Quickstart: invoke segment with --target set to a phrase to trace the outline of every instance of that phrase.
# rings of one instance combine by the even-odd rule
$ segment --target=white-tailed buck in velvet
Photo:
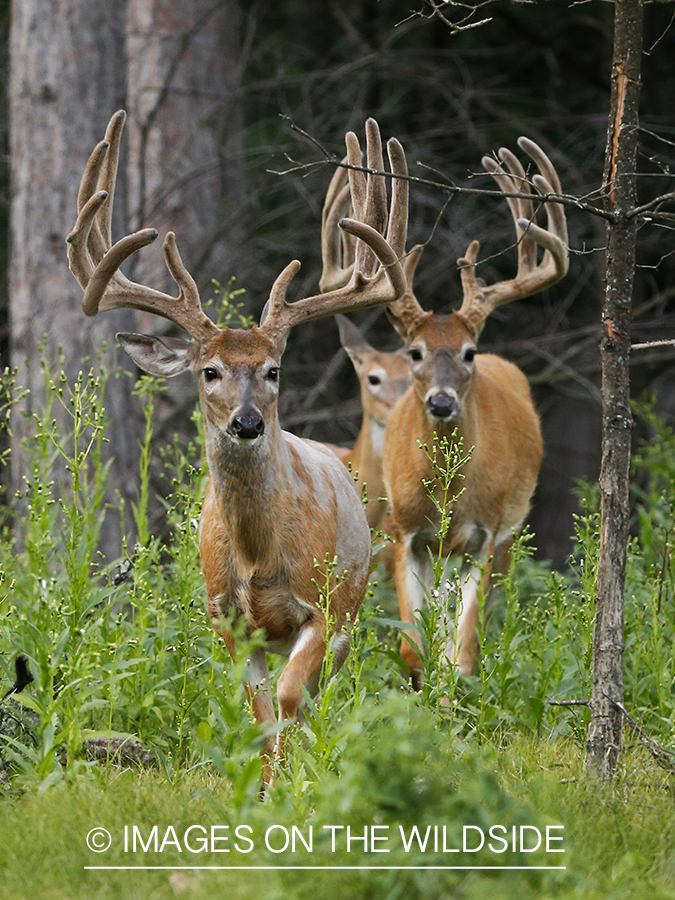
[[[354,475],[360,493],[366,495],[366,513],[369,525],[374,531],[380,528],[387,510],[386,498],[384,498],[383,457],[385,428],[394,405],[404,394],[410,383],[410,365],[404,348],[394,351],[379,351],[370,345],[359,328],[345,316],[339,315],[335,317],[339,327],[341,343],[350,358],[358,377],[363,415],[360,431],[352,448],[329,445]]]
[[[68,238],[70,267],[84,290],[83,311],[88,315],[120,306],[155,313],[176,323],[194,339],[189,341],[121,333],[119,341],[138,366],[151,374],[170,377],[190,369],[198,381],[210,477],[201,515],[200,552],[211,619],[232,654],[236,647],[223,620],[244,618],[248,634],[264,628],[266,647],[251,654],[249,692],[256,720],[270,726],[276,721],[265,650],[289,657],[276,685],[280,721],[296,717],[306,692],[316,694],[327,642],[331,643],[336,672],[348,654],[351,629],[366,590],[371,550],[370,534],[360,498],[349,473],[332,452],[317,443],[300,439],[281,430],[277,410],[281,358],[291,326],[314,319],[394,301],[405,293],[406,279],[399,260],[404,251],[407,225],[407,180],[393,177],[389,215],[385,178],[350,169],[351,201],[355,216],[339,223],[356,241],[355,264],[345,285],[289,304],[285,293],[300,264],[293,260],[275,281],[260,324],[247,331],[217,327],[203,312],[195,283],[181,262],[172,232],[164,240],[165,261],[180,290],[176,297],[130,281],[118,269],[127,257],[156,238],[156,230],[144,229],[111,245],[111,212],[124,113],[120,111],[112,117],[104,140],[93,151],[79,187],[77,224]],[[328,625],[316,585],[316,565],[328,560],[336,562]],[[384,167],[378,125],[370,119],[366,124],[368,167],[381,173]],[[392,174],[406,174],[405,156],[398,141],[387,143]],[[350,165],[362,166],[361,149],[354,133],[345,137]],[[281,741],[270,734],[265,744],[266,780],[271,777],[272,754]]]
[[[339,329],[341,343],[351,360],[359,380],[363,417],[358,437],[353,447],[342,447],[332,444],[327,444],[354,474],[361,494],[366,493],[366,513],[371,529],[377,530],[381,525],[388,507],[383,498],[384,486],[382,470],[385,427],[394,405],[406,391],[411,379],[410,369],[405,348],[391,352],[378,351],[369,344],[361,331],[345,316],[339,314],[336,318]],[[335,169],[323,205],[321,235],[322,275],[319,283],[321,290],[332,290],[347,283],[352,274],[355,255],[355,244],[353,236],[337,226],[343,216],[350,214],[351,195],[347,171],[341,167]],[[407,257],[403,262],[404,273],[409,265]]]
[[[504,167],[488,156],[482,163],[506,194],[529,194],[532,199],[507,198],[518,236],[518,270],[515,278],[488,286],[475,275],[480,243],[473,240],[464,257],[458,260],[464,297],[460,309],[448,315],[436,315],[421,308],[412,290],[412,276],[421,248],[412,250],[406,295],[388,307],[389,316],[407,346],[414,383],[392,412],[385,437],[384,464],[385,489],[392,505],[391,527],[395,542],[395,577],[402,621],[413,625],[431,584],[429,550],[439,551],[436,533],[440,518],[424,482],[438,485],[433,468],[418,442],[432,446],[436,438],[463,439],[463,452],[472,451],[450,493],[456,497],[441,553],[465,557],[460,578],[461,587],[454,634],[450,613],[446,622],[452,636],[446,649],[447,658],[463,676],[472,672],[477,656],[477,628],[481,587],[487,590],[494,559],[500,564],[529,510],[543,453],[540,425],[525,376],[515,365],[493,354],[477,354],[477,342],[486,319],[497,306],[537,293],[559,281],[568,270],[567,229],[562,205],[546,202],[547,230],[533,223],[536,196],[562,193],[558,177],[547,155],[532,141],[520,137],[519,144],[541,170],[529,180],[515,155],[503,148],[499,155]],[[422,662],[412,642],[420,643],[411,630],[410,641],[404,636],[401,651],[415,687],[421,686]],[[538,244],[544,249],[538,262]]]

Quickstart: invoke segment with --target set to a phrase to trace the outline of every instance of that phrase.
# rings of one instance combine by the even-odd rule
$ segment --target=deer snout
[[[433,417],[443,421],[447,421],[457,414],[459,403],[456,395],[441,391],[430,395],[426,398],[426,411]]]
[[[250,410],[236,415],[232,417],[228,425],[227,430],[230,435],[241,440],[253,440],[259,437],[264,433],[265,427],[264,419],[258,411]]]

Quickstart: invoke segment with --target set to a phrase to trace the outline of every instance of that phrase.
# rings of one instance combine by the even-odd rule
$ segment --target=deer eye
[[[372,374],[368,376],[368,380],[371,385],[377,385],[381,383],[381,378],[374,374]]]
[[[411,348],[408,352],[409,357],[413,362],[422,360],[422,351],[417,348]]]
[[[475,357],[476,353],[476,348],[470,347],[464,351],[463,357],[465,362],[469,363],[473,361]]]
[[[211,382],[219,378],[219,374],[217,370],[211,367],[207,367],[203,369],[203,375],[206,382]]]
[[[266,374],[266,378],[271,381],[275,382],[278,380],[279,372],[279,367],[271,367]]]

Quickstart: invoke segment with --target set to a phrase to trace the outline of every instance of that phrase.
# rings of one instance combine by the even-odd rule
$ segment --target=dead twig
[[[624,719],[633,733],[639,740],[641,744],[645,747],[659,766],[670,772],[675,772],[675,752],[669,750],[658,742],[649,737],[639,724],[635,721],[625,708],[623,704],[615,700],[609,698],[610,702],[622,715]]]

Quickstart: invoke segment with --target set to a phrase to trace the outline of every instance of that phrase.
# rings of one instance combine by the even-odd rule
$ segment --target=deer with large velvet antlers
[[[89,316],[118,306],[155,313],[176,323],[190,335],[191,341],[132,334],[119,334],[119,341],[141,370],[168,378],[190,369],[198,381],[210,476],[200,521],[200,553],[210,617],[232,655],[236,648],[225,619],[245,619],[247,633],[263,628],[267,645],[251,653],[248,689],[255,718],[270,729],[264,748],[267,781],[271,777],[274,752],[281,754],[281,737],[272,733],[276,718],[265,651],[269,650],[289,658],[277,682],[279,720],[292,720],[298,715],[306,692],[316,695],[327,644],[332,644],[333,673],[343,664],[349,649],[350,631],[365,593],[371,553],[370,533],[360,499],[350,474],[331,451],[314,442],[298,438],[281,430],[277,411],[280,365],[290,328],[302,322],[394,301],[403,295],[407,283],[400,261],[405,246],[407,225],[407,180],[393,176],[389,212],[384,175],[364,175],[359,141],[352,132],[346,136],[353,217],[341,221],[339,226],[357,242],[350,278],[343,285],[289,304],[284,296],[300,262],[291,261],[274,283],[259,326],[246,331],[217,327],[203,311],[195,282],[182,264],[173,233],[167,234],[163,248],[167,265],[180,290],[177,297],[131,281],[118,270],[126,258],[158,237],[155,229],[145,229],[111,244],[111,213],[124,111],[113,115],[104,140],[93,151],[79,187],[77,224],[68,238],[70,267],[84,291],[83,310]],[[384,172],[379,129],[372,118],[366,124],[368,169]],[[328,620],[317,589],[317,565],[323,566],[335,564]],[[400,144],[393,138],[387,144],[392,175],[406,175],[405,157]]]
[[[567,228],[562,205],[546,201],[547,228],[534,224],[534,199],[562,193],[556,171],[546,154],[532,141],[520,137],[519,144],[541,171],[529,180],[517,157],[507,149],[500,150],[501,163],[487,156],[482,163],[506,195],[516,230],[519,263],[515,278],[488,286],[475,275],[480,243],[472,240],[464,257],[458,260],[464,297],[460,309],[444,316],[423,310],[412,291],[412,279],[422,248],[412,250],[407,263],[408,289],[404,297],[388,306],[387,312],[406,345],[412,368],[413,384],[391,414],[385,438],[384,479],[392,510],[390,523],[395,541],[395,578],[402,622],[414,626],[428,590],[433,587],[429,551],[438,552],[439,513],[429,494],[430,488],[443,500],[435,471],[419,444],[432,447],[434,440],[462,441],[462,450],[471,453],[449,493],[455,497],[448,531],[443,540],[442,555],[463,557],[455,622],[447,612],[448,642],[445,655],[462,676],[472,673],[477,657],[477,631],[481,590],[487,591],[493,564],[504,559],[529,510],[543,454],[540,424],[525,376],[515,365],[494,354],[477,354],[477,342],[487,318],[498,306],[532,295],[558,282],[568,270]],[[421,687],[423,665],[417,649],[419,638],[412,629],[402,642],[401,654],[410,671],[413,686]],[[544,253],[538,262],[539,246]]]
[[[327,444],[353,473],[362,497],[365,493],[367,519],[372,530],[379,530],[387,510],[382,469],[385,429],[393,407],[406,391],[411,379],[409,362],[404,348],[394,351],[380,351],[369,344],[361,330],[344,315],[336,316],[342,346],[351,360],[359,382],[363,416],[358,436],[353,447],[344,447]],[[352,275],[356,249],[353,235],[339,227],[339,221],[350,213],[351,195],[347,169],[338,167],[332,177],[323,205],[321,235],[322,275],[319,284],[321,290],[331,290],[346,284]],[[404,274],[409,264],[407,257],[402,260]]]

